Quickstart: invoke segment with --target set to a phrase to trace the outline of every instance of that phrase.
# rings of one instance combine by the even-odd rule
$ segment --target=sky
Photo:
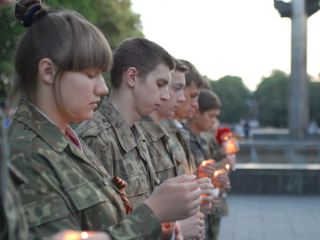
[[[291,20],[287,18],[281,18],[278,12],[273,5],[273,0],[143,0],[131,0],[133,11],[140,14],[145,37],[157,43],[163,47],[175,57],[188,60],[194,64],[201,73],[213,80],[229,75],[241,77],[245,84],[250,90],[254,90],[264,77],[270,76],[273,69],[280,69],[289,75],[291,66]],[[307,71],[315,80],[319,80],[320,66],[320,11],[308,18],[308,30]]]

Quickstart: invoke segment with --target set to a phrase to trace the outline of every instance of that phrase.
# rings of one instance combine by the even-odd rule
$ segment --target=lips
[[[155,105],[156,108],[159,108],[163,105],[158,103],[156,104]]]

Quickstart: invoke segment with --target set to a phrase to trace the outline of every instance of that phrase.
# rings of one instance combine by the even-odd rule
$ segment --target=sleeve
[[[26,177],[27,182],[16,186],[19,193],[27,220],[29,227],[29,235],[28,239],[48,239],[57,232],[68,229],[80,230],[80,226],[74,218],[72,214],[71,206],[67,205],[61,194],[56,186],[58,184],[48,175],[48,171],[41,165],[38,165],[30,159],[25,159],[22,154],[13,158],[13,165]],[[57,190],[52,191],[53,187]]]
[[[107,232],[111,235],[112,239],[116,240],[143,239],[160,239],[161,235],[161,224],[157,217],[156,217],[152,211],[147,205],[143,203],[138,206],[132,213],[125,218],[119,223],[108,228]]]

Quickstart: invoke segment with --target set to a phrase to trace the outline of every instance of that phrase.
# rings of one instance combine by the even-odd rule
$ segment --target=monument
[[[308,80],[306,71],[307,33],[307,18],[319,10],[319,0],[294,0],[290,1],[274,0],[274,5],[282,17],[287,17],[291,18],[292,22],[291,47],[291,71],[289,89],[289,95],[288,110],[289,114],[288,119],[288,124],[290,135],[296,138],[303,138],[307,132],[307,129],[309,121],[309,103]]]

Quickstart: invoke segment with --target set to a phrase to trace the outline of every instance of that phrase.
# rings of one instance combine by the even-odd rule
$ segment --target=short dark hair
[[[171,55],[163,48],[157,44],[151,41],[144,38],[140,38],[130,38],[125,40],[118,46],[114,52],[113,66],[111,70],[111,85],[116,89],[120,87],[123,73],[127,71],[129,67],[134,67],[137,69],[139,76],[144,77],[153,70],[160,64],[164,64],[168,66],[170,70],[173,70],[175,66],[174,61]]]
[[[218,96],[212,91],[205,89],[200,91],[198,98],[199,111],[202,113],[214,109],[220,109],[221,107],[221,102]]]
[[[175,71],[179,71],[180,72],[185,73],[189,70],[187,66],[181,61],[175,58],[174,60],[175,64]]]
[[[203,78],[199,72],[193,64],[186,60],[181,59],[180,61],[189,68],[185,75],[186,81],[186,87],[193,85],[194,85],[199,88],[201,88],[203,83]]]

